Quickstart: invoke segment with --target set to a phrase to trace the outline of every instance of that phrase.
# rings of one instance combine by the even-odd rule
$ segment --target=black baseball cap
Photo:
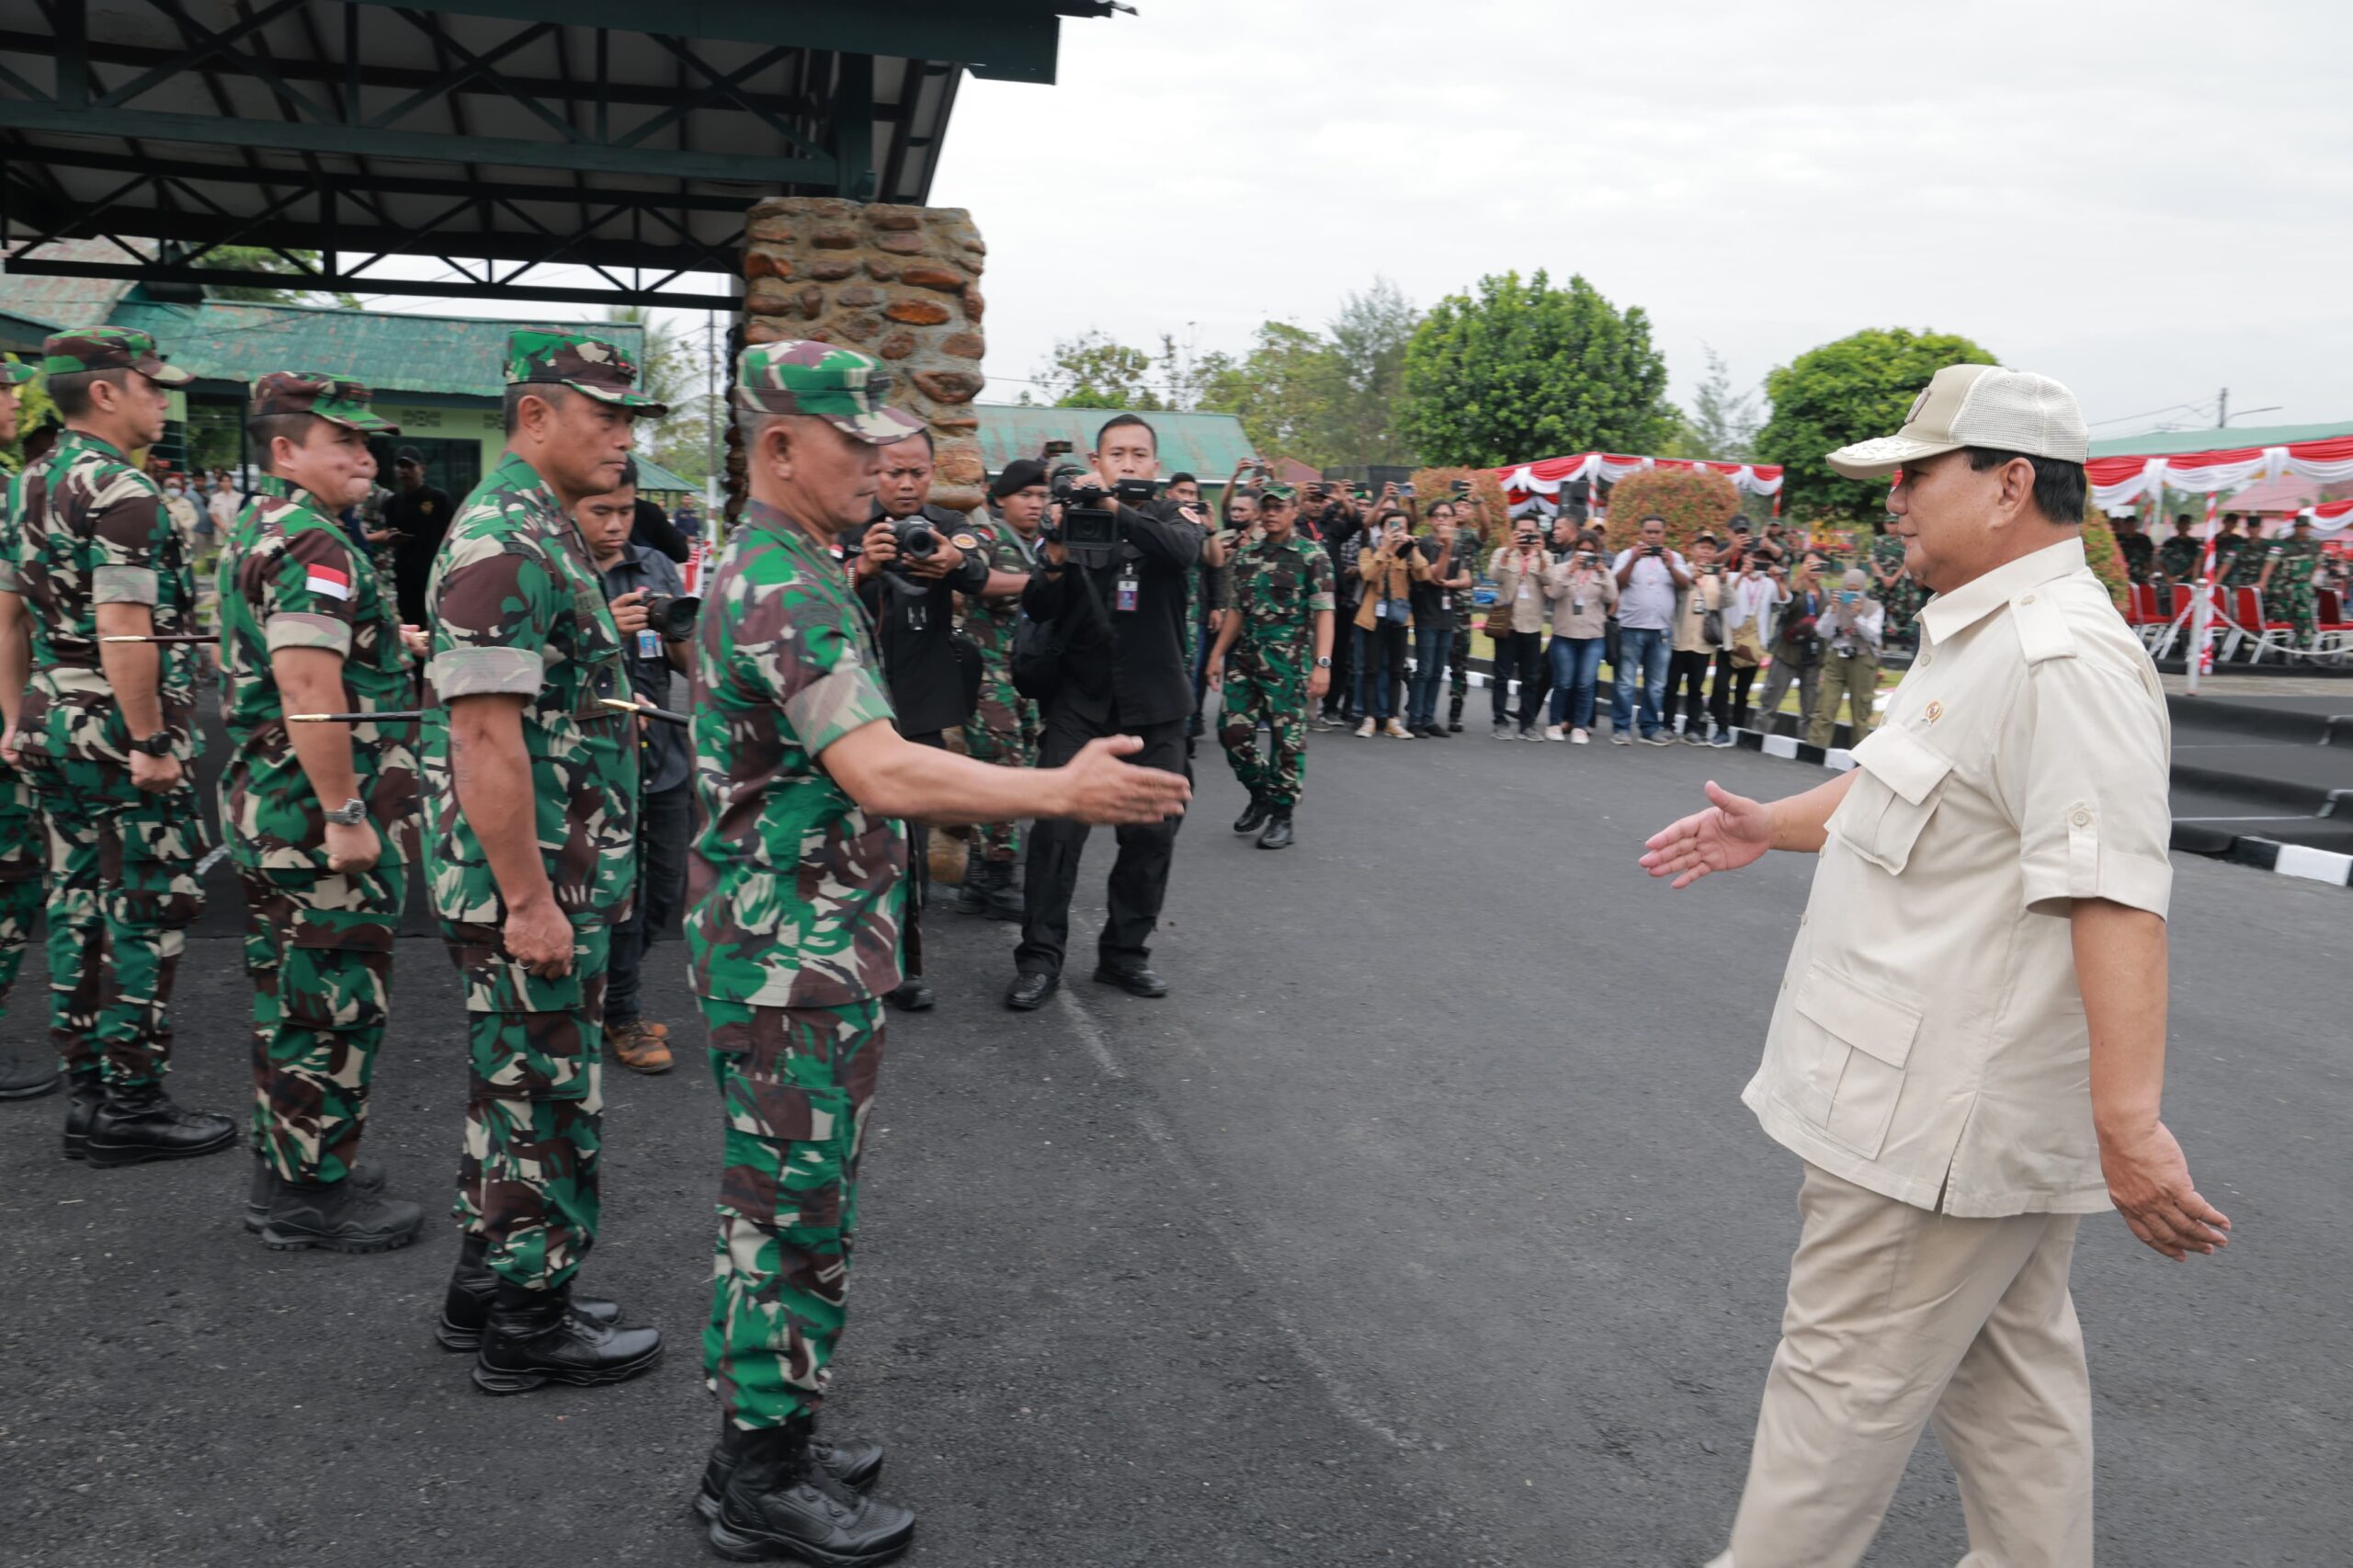
[[[394,463],[414,462],[421,468],[426,464],[421,450],[411,446],[404,446],[396,449],[394,455]]]

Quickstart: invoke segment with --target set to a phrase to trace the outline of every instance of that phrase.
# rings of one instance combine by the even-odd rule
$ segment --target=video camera
[[[1048,542],[1063,544],[1083,566],[1097,567],[1110,563],[1123,540],[1116,508],[1120,505],[1139,506],[1154,499],[1160,488],[1154,480],[1120,479],[1108,492],[1095,476],[1087,474],[1063,474],[1053,480],[1052,495],[1061,507],[1060,518],[1047,525],[1041,534]]]

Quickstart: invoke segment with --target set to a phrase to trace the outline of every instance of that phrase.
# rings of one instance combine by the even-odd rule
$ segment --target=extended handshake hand
[[[1155,768],[1137,767],[1117,759],[1142,750],[1143,740],[1131,735],[1116,735],[1092,740],[1059,770],[1068,798],[1060,815],[1095,824],[1154,824],[1182,813],[1191,795],[1190,782],[1182,775]]]
[[[1672,888],[1678,891],[1709,873],[1737,869],[1756,861],[1773,846],[1773,822],[1771,806],[1730,793],[1710,780],[1704,790],[1712,804],[1707,809],[1681,819],[1647,839],[1640,863],[1653,878],[1675,877]]]

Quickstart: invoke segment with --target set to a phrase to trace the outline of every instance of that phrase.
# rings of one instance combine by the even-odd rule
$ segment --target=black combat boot
[[[875,1485],[884,1466],[885,1451],[880,1443],[857,1439],[836,1442],[815,1437],[813,1420],[809,1449],[812,1460],[835,1479],[856,1491],[864,1492]],[[722,1494],[746,1448],[759,1434],[740,1428],[722,1415],[722,1436],[710,1450],[694,1506],[706,1525],[720,1517]]]
[[[53,1053],[0,1052],[0,1099],[39,1098],[60,1088],[63,1078]]]
[[[1237,835],[1246,835],[1257,832],[1264,826],[1274,807],[1263,795],[1253,792],[1246,809],[1233,821],[1233,829]]]
[[[446,1351],[478,1352],[498,1280],[486,1261],[487,1238],[469,1233],[462,1240],[460,1259],[447,1288],[443,1311],[436,1333],[436,1340]],[[573,1315],[598,1327],[609,1327],[618,1323],[621,1312],[617,1303],[597,1298],[573,1295],[568,1301]]]
[[[1449,715],[1447,728],[1449,733],[1461,733],[1463,730],[1462,714],[1465,701],[1460,698],[1452,698],[1449,702]]]
[[[370,1190],[355,1176],[333,1183],[278,1182],[266,1213],[259,1238],[269,1250],[292,1251],[317,1247],[333,1252],[366,1254],[396,1250],[413,1243],[424,1219],[421,1206],[411,1200],[387,1198],[379,1190]]]
[[[963,879],[959,888],[954,905],[955,912],[961,915],[978,916],[985,915],[988,908],[988,862],[977,858],[968,858]]]
[[[1291,812],[1287,809],[1277,809],[1271,814],[1263,832],[1257,839],[1257,846],[1264,849],[1279,849],[1289,846],[1294,839]]]
[[[1020,922],[1025,918],[1025,901],[1023,892],[1017,884],[1015,861],[987,861],[991,869],[987,894],[987,916],[999,921]]]
[[[581,1387],[620,1382],[652,1369],[661,1359],[663,1346],[659,1331],[651,1327],[621,1329],[596,1324],[571,1311],[567,1290],[531,1290],[500,1280],[494,1291],[472,1380],[481,1391],[497,1395],[528,1392],[551,1381]]]
[[[817,1461],[812,1444],[812,1423],[804,1416],[783,1427],[743,1434],[735,1467],[722,1494],[718,1516],[709,1527],[709,1544],[722,1557],[742,1562],[790,1557],[835,1568],[864,1568],[897,1558],[912,1542],[916,1519],[910,1509],[877,1501],[845,1485]]]
[[[97,1069],[69,1073],[69,1096],[63,1136],[63,1153],[67,1160],[86,1159],[86,1147],[91,1122],[104,1096],[101,1074]]]
[[[235,1125],[230,1117],[188,1110],[175,1104],[159,1085],[108,1089],[89,1119],[85,1153],[93,1165],[112,1166],[208,1155],[231,1148],[238,1141]]]
[[[259,1233],[267,1218],[268,1208],[280,1185],[274,1170],[267,1157],[256,1152],[244,1208],[244,1226],[249,1233]],[[385,1185],[385,1172],[363,1160],[354,1164],[347,1179],[359,1190],[371,1194],[381,1194]]]

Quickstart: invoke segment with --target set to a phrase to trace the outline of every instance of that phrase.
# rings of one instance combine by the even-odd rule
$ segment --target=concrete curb
[[[2353,888],[2353,856],[2252,836],[2234,836],[2224,848],[2210,852],[2177,844],[2174,847],[2266,871],[2325,882],[2333,886]],[[1732,733],[1737,747],[1837,772],[1850,771],[1857,764],[1847,748],[1816,746],[1787,736],[1738,728]]]

